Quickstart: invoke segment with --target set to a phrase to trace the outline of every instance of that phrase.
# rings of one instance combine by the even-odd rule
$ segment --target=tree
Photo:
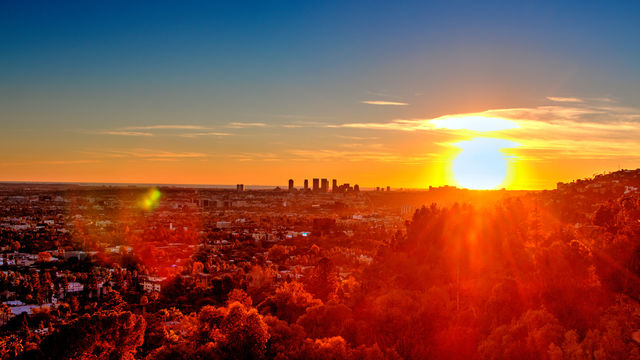
[[[238,302],[233,302],[227,307],[204,306],[198,314],[183,318],[176,332],[176,337],[173,341],[158,348],[149,355],[149,360],[175,358],[179,353],[179,358],[192,359],[260,359],[264,357],[269,339],[269,328],[255,308],[248,307]]]
[[[610,230],[615,224],[615,218],[617,213],[617,209],[613,203],[609,203],[607,204],[602,204],[597,210],[594,215],[593,220],[594,225],[605,227]]]
[[[306,309],[310,307],[322,304],[322,301],[313,297],[310,293],[305,290],[303,285],[299,282],[294,281],[286,283],[276,289],[275,293],[258,306],[260,308],[270,312],[279,318],[291,323],[296,321],[298,317],[305,313]]]
[[[227,304],[230,304],[234,302],[238,302],[248,307],[252,306],[252,300],[251,298],[247,293],[240,289],[233,289],[228,295]]]
[[[85,315],[69,323],[58,328],[55,332],[44,339],[40,346],[43,359],[94,359],[99,360],[122,359],[133,359],[137,348],[143,344],[146,322],[141,316],[126,312],[107,311],[109,312],[98,312],[92,315]]]
[[[562,343],[562,339],[565,332],[564,328],[554,316],[542,308],[541,310],[530,310],[523,314],[518,320],[506,325],[499,326],[492,331],[478,349],[482,359],[490,359],[494,360],[507,359],[549,359],[549,349]]]
[[[298,318],[297,324],[302,326],[306,331],[307,335],[312,338],[321,338],[342,335],[343,327],[354,319],[353,318],[351,309],[343,304],[334,302],[315,306],[307,309],[305,314]]]
[[[18,335],[0,336],[0,359],[4,360],[15,359],[22,353],[24,349],[23,341]]]
[[[103,295],[101,304],[100,306],[102,310],[108,310],[121,311],[128,305],[121,297],[120,293],[110,288],[107,288]]]
[[[266,343],[269,338],[268,327],[264,322],[261,315],[253,308],[248,307],[238,302],[229,304],[228,311],[219,327],[226,336],[225,342],[223,346],[224,351],[232,355],[233,358],[240,359],[254,359],[263,357],[266,347]]]
[[[337,271],[332,261],[327,258],[322,258],[318,263],[311,279],[310,279],[308,288],[316,297],[324,301],[327,301],[335,297],[339,283],[339,279]]]
[[[12,316],[11,308],[7,305],[7,304],[4,303],[0,304],[0,320],[1,324],[5,324]]]

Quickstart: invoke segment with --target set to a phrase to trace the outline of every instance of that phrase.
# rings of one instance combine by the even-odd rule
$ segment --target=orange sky
[[[363,186],[386,186],[412,188],[457,184],[452,167],[461,150],[456,144],[476,138],[491,138],[511,141],[503,148],[498,147],[508,165],[509,175],[502,186],[512,189],[554,188],[557,181],[565,181],[623,167],[639,167],[640,126],[637,122],[640,112],[609,99],[567,99],[551,97],[532,107],[492,109],[473,113],[451,114],[428,118],[401,118],[390,115],[387,121],[365,122],[340,122],[333,120],[278,119],[279,123],[237,122],[214,126],[178,124],[118,127],[90,130],[58,130],[46,134],[16,130],[17,137],[4,139],[5,154],[12,154],[3,161],[2,181],[56,181],[200,184],[246,184],[283,185],[292,177],[299,186],[305,178],[324,177]],[[385,113],[397,108],[412,106],[407,105],[360,104],[364,107],[384,108]],[[25,136],[33,136],[32,141],[25,141]]]

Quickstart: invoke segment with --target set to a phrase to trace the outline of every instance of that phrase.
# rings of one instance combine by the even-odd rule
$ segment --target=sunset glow
[[[169,359],[358,360],[640,360],[640,23],[640,1],[432,1],[249,1],[80,1],[0,0],[0,360],[165,360]]]
[[[435,119],[430,121],[437,129],[466,130],[484,132],[504,130],[513,129],[520,127],[516,123],[507,119],[494,117],[474,116],[452,116],[450,117],[446,117]]]
[[[9,155],[0,160],[0,181],[71,182],[167,184],[257,184],[283,187],[288,179],[330,175],[366,187],[387,186],[411,188],[462,184],[451,174],[454,159],[449,144],[484,136],[508,140],[521,144],[510,153],[510,180],[500,185],[510,189],[553,189],[557,182],[623,168],[640,166],[640,104],[637,99],[637,51],[607,39],[625,39],[613,26],[602,26],[608,33],[598,32],[590,19],[583,28],[566,23],[562,4],[544,5],[548,23],[540,28],[535,14],[521,22],[518,16],[498,16],[503,9],[497,4],[448,13],[449,6],[422,4],[400,18],[391,16],[372,29],[382,15],[401,10],[388,3],[362,8],[353,4],[298,4],[290,10],[308,14],[304,29],[299,29],[298,17],[281,10],[240,9],[240,5],[189,5],[178,10],[166,4],[157,4],[157,17],[140,8],[131,10],[131,20],[116,4],[100,9],[74,2],[64,5],[44,4],[40,11],[21,5],[5,5],[7,17],[1,24],[5,50],[0,61],[2,124],[0,151]],[[125,26],[136,19],[149,23],[128,32]],[[542,28],[564,36],[548,38],[539,32]],[[343,14],[343,18],[330,20],[321,14]],[[81,7],[87,15],[70,15]],[[85,23],[75,19],[96,19]]]

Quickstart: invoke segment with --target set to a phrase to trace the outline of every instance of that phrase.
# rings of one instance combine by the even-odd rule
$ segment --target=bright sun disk
[[[507,173],[507,157],[499,150],[517,146],[520,144],[508,140],[493,138],[474,138],[474,139],[451,144],[463,149],[453,163],[453,171],[455,179],[459,186],[470,189],[480,190],[493,189],[497,188],[502,185],[505,181]]]

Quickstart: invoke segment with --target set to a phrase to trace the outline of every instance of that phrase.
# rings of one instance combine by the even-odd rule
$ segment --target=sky
[[[359,185],[419,188],[478,181],[484,168],[508,173],[501,186],[511,189],[553,189],[556,183],[623,168],[640,168],[640,3],[631,1],[514,1],[510,2],[446,1],[387,2],[367,1],[176,2],[168,1],[1,1],[0,6],[0,153],[0,181],[22,181],[285,185],[291,177],[301,186],[303,179],[327,178]]]

